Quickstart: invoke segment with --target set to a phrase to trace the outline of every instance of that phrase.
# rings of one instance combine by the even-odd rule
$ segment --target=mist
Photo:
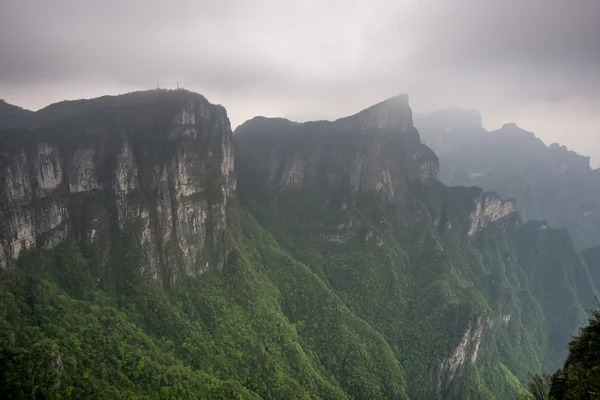
[[[218,2],[182,0],[169,2],[149,1],[75,1],[7,0],[0,7],[0,99],[34,110],[64,99],[77,99],[157,87],[175,88],[177,84],[205,95],[210,101],[226,105],[233,127],[256,115],[281,116],[295,120],[334,119],[352,113],[398,93],[409,92],[413,111],[424,112],[446,107],[476,108],[482,114],[484,126],[491,130],[512,121],[542,138],[548,144],[556,141],[592,158],[593,165],[600,164],[600,118],[596,112],[600,104],[600,53],[595,42],[600,35],[600,3],[589,1],[573,4],[558,0],[506,1],[358,1],[255,1],[227,0]]]

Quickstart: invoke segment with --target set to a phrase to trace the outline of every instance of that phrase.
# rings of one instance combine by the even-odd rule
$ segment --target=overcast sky
[[[450,106],[476,108],[483,114],[485,127],[493,130],[508,121],[534,132],[548,144],[557,141],[591,157],[595,165],[600,165],[600,0],[182,0],[0,0],[0,98],[34,110],[59,100],[85,98],[156,87],[157,79],[162,87],[176,87],[176,80],[185,88],[203,93],[210,101],[226,105],[233,127],[254,115],[283,116],[297,120],[335,118],[347,115],[399,93],[409,92],[413,109],[418,112]]]

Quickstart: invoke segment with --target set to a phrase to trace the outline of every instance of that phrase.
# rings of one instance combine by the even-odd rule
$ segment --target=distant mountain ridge
[[[600,171],[591,169],[590,159],[556,143],[547,146],[533,133],[522,129],[512,122],[495,131],[488,132],[481,126],[481,116],[472,110],[447,109],[429,113],[415,115],[415,124],[419,130],[424,142],[434,150],[440,159],[440,180],[449,185],[479,186],[487,190],[494,191],[506,198],[515,198],[519,212],[525,220],[546,220],[550,226],[567,229],[579,247],[584,248],[600,244]]]
[[[445,186],[438,178],[438,158],[422,140],[408,104],[397,97],[338,120],[298,123],[279,118],[254,118],[239,126],[234,133],[238,195],[255,217],[294,258],[306,264],[354,313],[377,329],[396,354],[405,376],[407,397],[411,399],[506,399],[515,397],[518,390],[510,386],[527,371],[556,368],[566,354],[564,345],[582,322],[582,311],[597,292],[581,256],[565,230],[557,230],[540,221],[521,224],[514,202],[476,187]],[[482,125],[477,112],[466,112],[471,132]],[[308,318],[293,305],[289,316],[292,320]],[[508,137],[522,135],[509,125]],[[525,141],[535,144],[536,138],[524,133]],[[327,365],[338,365],[336,355]],[[298,286],[293,293],[304,293]]]
[[[397,96],[335,121],[296,123],[279,118],[254,117],[232,132],[225,109],[192,92],[155,90],[56,104],[22,118],[17,109],[17,126],[0,119],[0,303],[0,398],[233,399],[505,400],[517,397],[529,373],[556,369],[567,355],[567,343],[585,319],[585,308],[598,292],[598,275],[588,269],[593,253],[581,254],[565,230],[558,230],[539,220],[523,224],[512,201],[478,187],[447,186],[438,180],[439,160],[415,127],[407,95]],[[536,139],[515,129],[510,140],[536,145]],[[468,111],[472,129],[477,133],[477,116]],[[577,157],[563,172],[580,168]]]

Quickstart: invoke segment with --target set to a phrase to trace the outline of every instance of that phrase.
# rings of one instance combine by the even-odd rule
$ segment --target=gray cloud
[[[600,35],[600,2],[587,0],[569,2],[562,0],[395,0],[368,1],[364,0],[221,0],[217,1],[191,0],[104,0],[4,0],[0,5],[0,97],[34,109],[53,101],[153,87],[158,79],[163,86],[174,87],[176,80],[227,107],[234,126],[255,114],[288,116],[303,119],[340,117],[399,92],[410,92],[414,109],[426,110],[446,106],[466,106],[480,109],[489,128],[512,119],[548,141],[558,140],[585,153],[600,157],[599,121],[594,112],[600,104],[600,53],[595,42]]]
[[[435,2],[429,1],[430,8],[420,8],[420,16],[411,27],[414,31],[423,20],[435,28],[426,28],[418,42],[415,59],[417,63],[429,63],[436,68],[447,68],[454,72],[460,71],[477,74],[486,71],[500,79],[506,80],[513,91],[521,88],[521,96],[534,98],[546,96],[553,101],[576,95],[595,97],[600,96],[600,83],[597,79],[600,56],[596,38],[600,37],[600,2],[587,1],[567,2],[562,0],[494,1],[484,1],[456,0],[437,7],[432,6]]]

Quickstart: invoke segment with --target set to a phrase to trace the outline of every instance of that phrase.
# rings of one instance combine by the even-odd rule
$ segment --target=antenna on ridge
[[[156,86],[157,90],[161,89],[160,88],[159,83],[159,80],[156,81],[157,88]]]
[[[180,87],[179,86],[179,81],[177,81],[177,89],[178,91]]]

